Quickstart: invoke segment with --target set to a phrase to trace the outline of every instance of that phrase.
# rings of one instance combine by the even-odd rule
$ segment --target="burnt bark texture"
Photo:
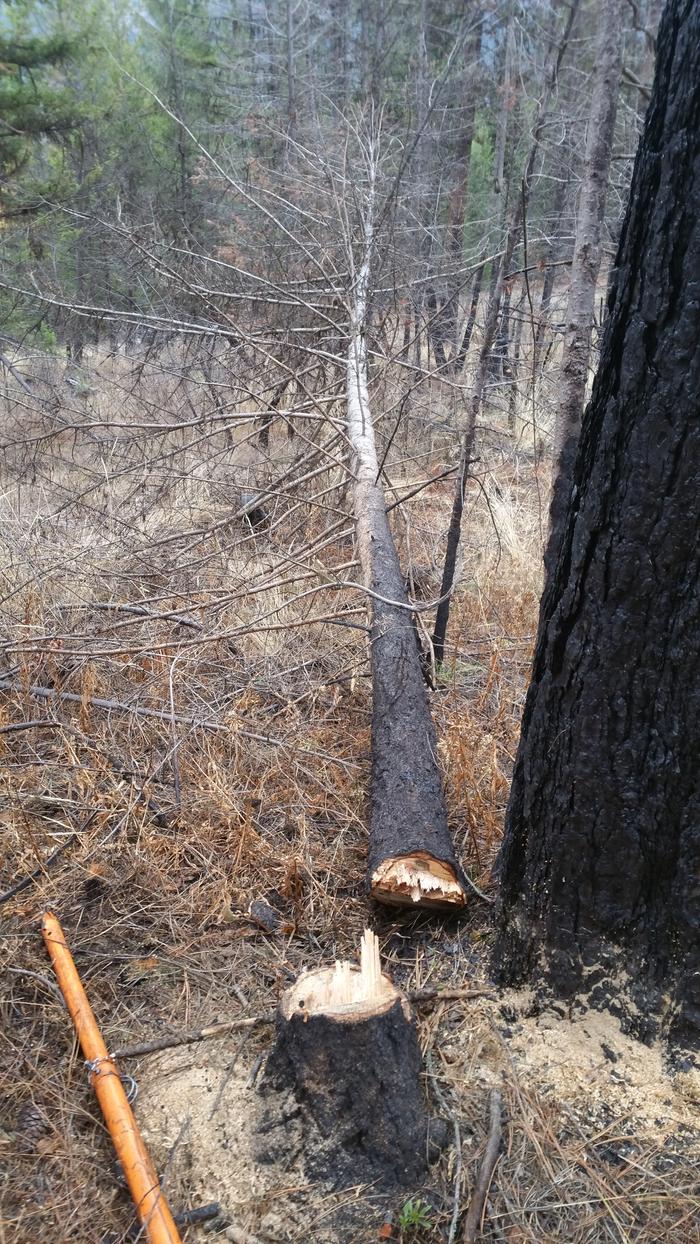
[[[360,488],[356,490],[356,523],[369,532],[369,585],[376,595],[371,602],[372,725],[371,730],[372,770],[368,872],[370,880],[384,860],[424,852],[446,865],[461,882],[463,875],[456,858],[448,826],[440,773],[437,764],[437,742],[430,712],[411,612],[407,605],[405,584],[388,521],[383,493],[378,487]],[[406,602],[403,608],[387,602]]]
[[[335,1187],[368,1183],[384,1189],[417,1187],[426,1172],[429,1123],[420,1085],[422,1063],[415,1025],[407,1013],[405,1001],[397,999],[385,1013],[347,1021],[325,1014],[307,1015],[302,1011],[288,1019],[279,1011],[275,1044],[267,1062],[261,1090],[267,1106],[256,1133],[257,1160],[271,1162],[289,1159],[288,1123],[298,1111],[297,1127],[308,1177],[332,1183]]]
[[[696,746],[700,721],[700,595],[698,591],[700,503],[700,9],[697,0],[670,0],[661,23],[655,84],[639,150],[617,258],[598,374],[583,424],[568,507],[549,541],[547,580],[502,849],[496,963],[501,980],[541,982],[566,998],[584,994],[590,1004],[614,1010],[641,1037],[659,1032],[688,1046],[700,1037],[700,793]]]
[[[364,227],[364,252],[355,283],[347,364],[347,433],[353,453],[353,498],[357,546],[371,609],[372,755],[369,867],[369,887],[378,898],[383,896],[373,874],[387,860],[424,853],[444,865],[456,883],[453,901],[464,902],[465,878],[458,866],[447,823],[446,806],[436,757],[437,747],[405,583],[389,523],[380,474],[368,389],[365,331],[373,237],[374,185],[371,181]],[[407,893],[402,898],[409,904],[420,899]],[[432,902],[436,892],[429,890],[426,901]]]

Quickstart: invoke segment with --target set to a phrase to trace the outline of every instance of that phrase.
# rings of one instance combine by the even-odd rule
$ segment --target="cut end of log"
[[[294,985],[286,991],[281,1003],[282,1014],[288,1021],[295,1013],[303,1016],[322,1015],[347,1021],[381,1014],[390,1008],[401,995],[390,980],[381,970],[378,940],[372,930],[365,930],[362,938],[359,967],[345,961],[336,961],[335,967],[316,969],[302,974]]]
[[[394,857],[383,861],[371,876],[371,893],[374,898],[385,904],[408,906],[415,904],[426,907],[457,908],[464,906],[466,897],[464,889],[450,866],[424,852],[416,852],[410,855]]]

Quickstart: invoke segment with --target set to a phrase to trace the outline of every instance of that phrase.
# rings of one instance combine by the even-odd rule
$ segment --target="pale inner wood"
[[[289,1019],[294,1012],[332,1015],[369,1014],[383,1011],[400,996],[389,978],[381,972],[378,938],[371,930],[365,930],[361,942],[359,967],[346,961],[336,961],[334,967],[318,969],[303,974],[295,984],[285,993],[282,1005],[283,1014]]]
[[[372,876],[371,888],[373,895],[383,901],[398,904],[414,903],[432,906],[462,906],[465,901],[464,891],[451,868],[424,852],[417,852],[411,855],[390,858],[384,861]]]

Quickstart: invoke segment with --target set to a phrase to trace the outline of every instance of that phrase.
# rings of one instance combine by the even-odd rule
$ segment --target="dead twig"
[[[498,1158],[501,1139],[501,1113],[502,1101],[501,1092],[495,1088],[490,1095],[490,1121],[488,1138],[472,1198],[466,1217],[462,1244],[474,1244],[480,1231],[485,1202]]]
[[[454,1112],[450,1107],[441,1089],[435,1071],[432,1050],[426,1051],[426,1065],[431,1082],[439,1107],[452,1124],[454,1136],[455,1164],[453,1210],[448,1237],[448,1244],[453,1244],[456,1237],[459,1218],[462,1169],[461,1135],[459,1122]]]
[[[217,1091],[215,1099],[208,1116],[210,1122],[217,1110],[234,1071],[239,1058],[248,1039],[249,1032],[244,1031],[231,1059],[228,1064],[221,1082]]]
[[[8,734],[35,728],[47,728],[58,729],[62,728],[62,723],[51,719],[37,719],[29,721],[12,723],[0,727],[0,735]]]
[[[112,1054],[112,1058],[121,1060],[135,1058],[188,1044],[193,1044],[206,1039],[226,1035],[232,1032],[245,1030],[274,1023],[275,1013],[268,1013],[262,1015],[221,1022],[183,1033],[166,1035],[154,1039],[115,1050]]]
[[[216,1037],[227,1035],[232,1032],[248,1030],[258,1026],[272,1025],[275,1021],[275,1012],[269,1012],[261,1015],[219,1022],[201,1028],[178,1034],[166,1035],[136,1044],[120,1048],[112,1052],[113,1059],[131,1059]],[[416,1004],[484,998],[495,999],[493,991],[481,990],[442,989],[434,988],[414,991],[407,994],[409,1002]]]
[[[221,1212],[221,1205],[217,1202],[212,1202],[198,1208],[184,1210],[178,1213],[174,1214],[174,1220],[177,1226],[188,1226],[203,1222],[212,1220],[220,1216]]]
[[[47,874],[48,868],[70,848],[82,834],[86,832],[98,814],[98,810],[94,810],[87,818],[77,831],[70,834],[67,839],[56,848],[46,860],[42,862],[33,870],[0,894],[0,905],[8,901],[13,897],[29,887],[32,882]]]
[[[437,987],[411,991],[407,994],[408,1000],[414,1005],[437,1001],[441,1002],[448,1001],[472,1000],[482,998],[496,1000],[496,995],[492,990],[484,989],[448,989]]]

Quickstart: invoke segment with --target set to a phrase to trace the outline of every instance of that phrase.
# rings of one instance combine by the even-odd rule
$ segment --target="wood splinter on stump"
[[[303,1157],[307,1177],[342,1184],[370,1183],[382,1187],[415,1187],[426,1171],[429,1122],[420,1086],[421,1058],[415,1026],[407,1000],[381,969],[377,936],[367,929],[362,937],[360,967],[344,962],[303,973],[280,1001],[275,1045],[268,1059],[260,1090],[267,1101],[255,1143],[259,1161],[288,1160],[295,1147]]]

